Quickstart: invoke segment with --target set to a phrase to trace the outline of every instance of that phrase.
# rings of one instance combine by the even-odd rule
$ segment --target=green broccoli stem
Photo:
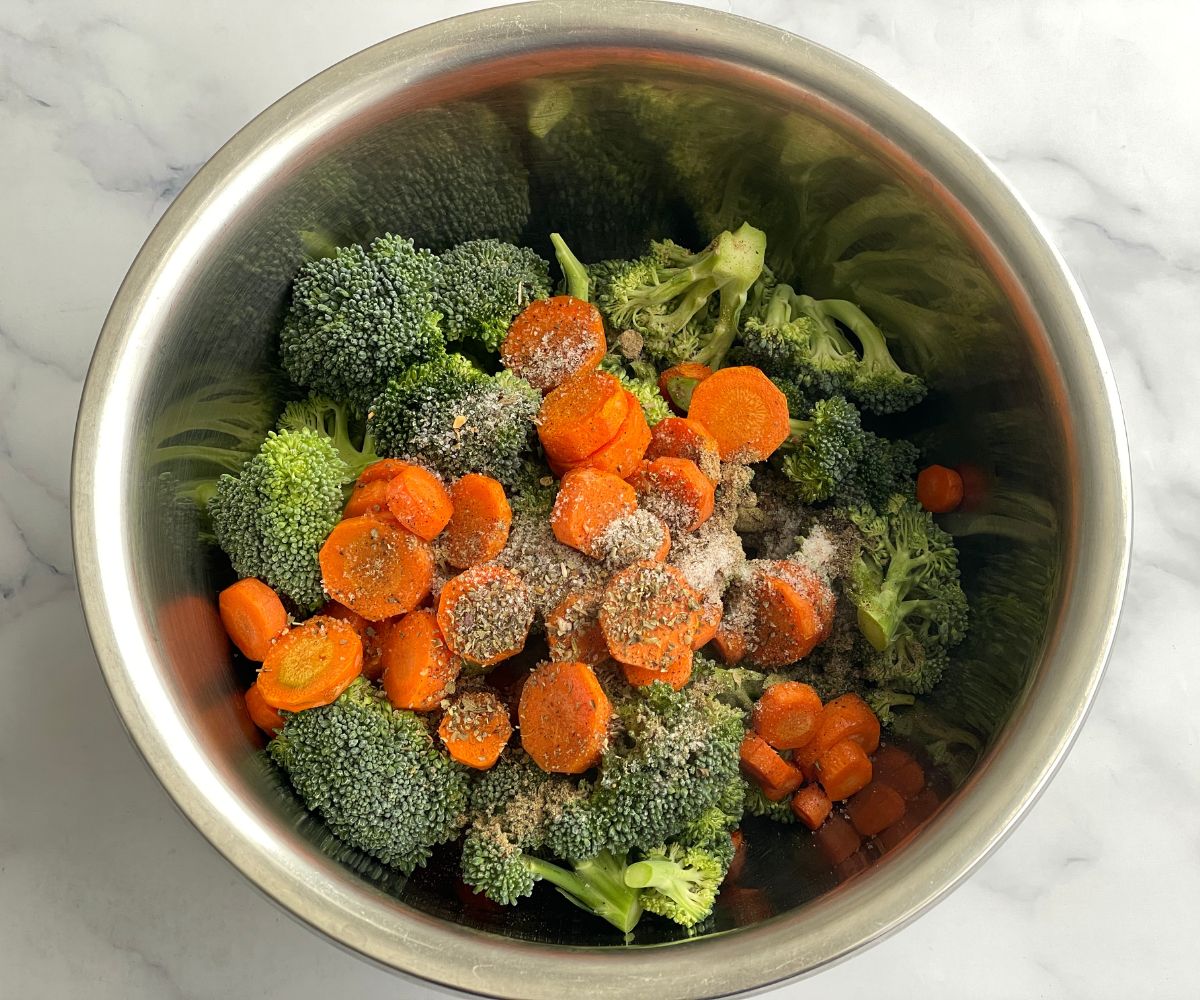
[[[859,307],[850,301],[838,299],[829,299],[820,301],[819,306],[825,313],[851,330],[860,342],[863,350],[863,365],[870,369],[887,369],[901,371],[888,349],[883,333],[862,311]]]
[[[715,369],[721,366],[738,333],[740,316],[745,306],[750,290],[763,272],[766,246],[766,234],[744,222],[736,231],[721,234],[707,253],[711,254],[711,282],[714,289],[720,288],[720,306],[718,322],[709,340],[693,360]]]
[[[554,248],[557,261],[563,273],[566,283],[568,294],[574,297],[585,301],[589,301],[590,285],[588,271],[569,248],[559,233],[550,233],[550,240]]]
[[[601,917],[626,934],[631,932],[641,917],[642,909],[638,891],[625,884],[625,861],[605,851],[594,857],[575,864],[573,872],[545,860],[532,857],[526,858],[525,862],[536,876],[553,883],[570,902]]]
[[[652,858],[633,863],[624,871],[624,885],[638,889],[652,888],[667,896],[676,903],[682,913],[693,923],[697,922],[707,916],[712,907],[703,905],[695,898],[693,889],[700,878],[687,876],[688,870],[675,861],[664,858]]]

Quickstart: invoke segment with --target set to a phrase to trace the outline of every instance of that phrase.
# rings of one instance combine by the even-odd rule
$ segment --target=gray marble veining
[[[69,445],[80,386],[102,318],[124,271],[156,218],[199,165],[237,128],[278,95],[348,53],[425,21],[492,3],[364,0],[344,9],[322,2],[147,4],[126,0],[6,0],[0,14],[0,655],[0,994],[25,997],[427,996],[319,940],[260,897],[176,813],[124,736],[96,668],[74,594],[67,517]],[[1200,86],[1200,9],[1192,2],[885,0],[733,0],[707,4],[793,29],[865,63],[930,109],[996,161],[1047,226],[1088,294],[1117,374],[1131,439],[1136,497],[1135,562],[1120,636],[1094,712],[1066,766],[1024,824],[962,889],[912,926],[861,956],[776,996],[909,997],[1195,997],[1200,991],[1193,947],[1200,936],[1200,766],[1192,628],[1200,619],[1200,363],[1189,353],[1200,312],[1200,133],[1195,108]]]

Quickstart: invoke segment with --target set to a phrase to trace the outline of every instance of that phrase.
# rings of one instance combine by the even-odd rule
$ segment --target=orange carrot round
[[[545,617],[546,635],[551,660],[567,662],[582,662],[593,666],[607,659],[609,654],[598,616],[603,592],[597,588],[571,593]]]
[[[514,319],[500,348],[501,361],[506,368],[544,392],[549,392],[572,377],[596,368],[607,351],[603,321],[596,307],[583,300],[565,295],[533,301]]]
[[[752,659],[761,666],[783,666],[797,661],[808,655],[831,631],[834,606],[834,597],[827,584],[810,571],[796,563],[777,561],[765,565],[758,571],[756,596],[757,604]]]
[[[810,830],[814,831],[820,828],[832,810],[832,802],[817,785],[806,785],[795,792],[790,801],[791,810],[798,820]]]
[[[507,708],[494,692],[476,689],[455,697],[446,710],[439,725],[438,733],[449,755],[456,761],[474,769],[487,770],[495,764],[512,735],[513,731]]]
[[[383,672],[382,651],[386,635],[392,624],[392,620],[388,620],[376,622],[370,621],[352,610],[336,602],[330,601],[320,610],[320,614],[347,622],[356,630],[363,645],[363,675],[373,681],[379,680]]]
[[[256,684],[264,701],[273,708],[295,711],[331,704],[362,672],[362,643],[353,627],[342,621],[324,616],[315,616],[305,622],[290,628],[276,640],[262,664]]]
[[[461,669],[461,661],[452,655],[445,642],[433,611],[427,609],[418,609],[407,614],[391,625],[383,642],[382,657],[382,686],[391,704],[397,708],[424,712],[434,710],[451,692]]]
[[[691,459],[664,457],[641,464],[629,478],[636,492],[639,506],[657,515],[673,531],[683,533],[694,531],[708,519],[714,508],[714,484]]]
[[[627,682],[634,687],[647,686],[656,682],[666,683],[676,690],[682,689],[691,678],[694,660],[693,652],[690,648],[681,651],[675,658],[652,667],[623,663],[619,664]]]
[[[719,453],[722,460],[749,464],[766,460],[788,438],[790,431],[787,401],[783,394],[760,369],[748,366],[721,369],[699,383],[692,395],[688,416],[703,425],[717,442]]]
[[[717,631],[711,641],[722,661],[727,665],[734,665],[742,661],[747,654],[748,646],[748,641],[744,630],[728,621],[724,619],[719,623]]]
[[[754,706],[752,713],[752,724],[755,731],[776,749],[798,749],[804,747],[816,736],[823,706],[820,697],[810,685],[794,681],[784,681],[767,688]]]
[[[779,801],[788,796],[800,786],[803,780],[800,772],[784,759],[756,733],[749,731],[744,737],[740,750],[740,762],[742,771],[761,788],[765,797],[772,801]]]
[[[904,799],[895,789],[878,780],[873,780],[865,787],[850,797],[846,804],[846,814],[857,831],[865,837],[874,836],[900,820],[905,815],[906,807]]]
[[[539,666],[532,671],[522,689],[519,707],[519,721],[522,746],[539,767],[551,773],[579,774],[595,766],[599,761],[607,742],[612,706],[590,665],[577,662],[551,662]]]
[[[244,578],[221,591],[218,600],[220,618],[231,641],[250,660],[261,662],[270,650],[272,640],[287,626],[287,614],[277,594],[267,585],[255,578]]]
[[[600,622],[610,653],[618,662],[648,668],[665,669],[689,651],[699,624],[700,598],[677,568],[651,561],[642,561],[614,574],[605,589],[599,614]]]
[[[511,570],[492,564],[485,564],[468,569],[446,583],[439,596],[437,619],[447,646],[455,654],[472,663],[482,666],[490,666],[520,652],[524,647],[534,615],[532,596],[520,576]]]
[[[463,569],[491,560],[499,554],[507,542],[512,519],[512,511],[502,485],[492,477],[471,473],[463,476],[450,486],[449,495],[453,511],[441,540],[441,551],[446,561],[452,566]]]
[[[824,750],[843,740],[852,740],[860,745],[868,755],[878,750],[881,732],[879,720],[866,702],[858,694],[849,693],[829,701],[822,710],[816,738],[818,745]]]
[[[356,484],[343,510],[342,517],[344,519],[371,514],[378,514],[387,510],[387,492],[388,484],[386,480],[374,479]]]
[[[251,719],[260,730],[272,736],[284,727],[285,721],[276,709],[266,703],[256,682],[245,693],[245,703]]]
[[[633,513],[637,508],[637,499],[634,488],[615,474],[590,468],[581,468],[572,471],[563,477],[550,518],[553,532],[558,541],[594,557],[599,557],[596,547],[597,541],[612,522],[623,516]]]
[[[374,622],[406,613],[421,603],[429,595],[433,577],[434,561],[429,544],[397,524],[369,515],[342,520],[333,530],[320,550],[319,561],[325,590],[333,599]]]
[[[375,481],[387,481],[391,479],[410,464],[399,459],[390,458],[377,461],[367,466],[360,474],[356,484],[361,485]]]
[[[640,463],[650,441],[651,433],[642,408],[632,394],[626,393],[628,410],[624,421],[612,440],[580,462],[570,463],[559,462],[548,454],[547,460],[552,472],[557,476],[561,477],[574,468],[589,467],[614,473],[622,478],[628,477]]]
[[[910,754],[896,746],[891,745],[881,747],[872,757],[873,772],[878,780],[882,781],[898,791],[906,800],[917,796],[926,786],[926,777],[923,768]]]
[[[957,509],[962,502],[964,493],[963,478],[957,470],[934,464],[922,469],[917,476],[916,494],[918,502],[930,513],[947,513]]]
[[[401,525],[422,539],[429,541],[438,536],[450,521],[453,511],[452,501],[439,479],[426,469],[416,465],[407,465],[386,483],[386,497],[387,507]]]
[[[696,362],[684,362],[668,368],[659,374],[658,385],[660,393],[674,412],[681,415],[686,414],[696,385],[714,373],[709,366]]]
[[[862,844],[861,837],[849,822],[836,813],[832,813],[816,833],[813,838],[821,855],[827,864],[836,867],[852,857]]]
[[[716,637],[723,618],[723,605],[718,601],[711,601],[701,607],[698,628],[692,644],[693,650],[698,650]]]
[[[679,458],[691,460],[714,485],[720,480],[720,460],[717,442],[701,423],[695,420],[682,417],[670,417],[660,421],[651,429],[651,441],[646,452],[646,459],[650,461],[660,458]]]
[[[630,396],[613,375],[599,371],[588,371],[563,383],[545,397],[538,415],[538,434],[546,454],[560,464],[580,462],[612,440],[626,418],[631,404]]]
[[[837,743],[818,757],[816,763],[816,772],[820,783],[828,797],[834,801],[845,800],[871,782],[873,770],[868,755],[858,743],[848,739]]]

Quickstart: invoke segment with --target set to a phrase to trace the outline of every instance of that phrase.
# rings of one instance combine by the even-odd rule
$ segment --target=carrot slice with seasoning
[[[703,425],[717,442],[721,460],[747,464],[763,461],[779,448],[790,434],[789,414],[786,397],[758,367],[742,366],[721,369],[699,383],[692,394],[688,416]]]
[[[342,513],[342,519],[357,517],[369,514],[377,514],[387,511],[387,501],[388,481],[380,479],[357,483],[353,489]]]
[[[447,646],[451,651],[469,662],[488,667],[522,651],[535,613],[532,596],[520,576],[511,570],[492,564],[485,564],[469,569],[447,582],[439,594],[437,619]]]
[[[618,662],[647,668],[664,669],[689,652],[699,624],[700,597],[675,567],[651,561],[642,561],[614,574],[605,589],[600,610],[600,622],[610,653]]]
[[[409,613],[391,625],[384,640],[382,654],[382,686],[391,704],[396,708],[418,711],[430,711],[436,708],[451,692],[461,669],[461,660],[452,655],[445,642],[434,613],[428,609],[419,609]]]
[[[628,479],[636,491],[639,506],[658,516],[674,532],[686,533],[698,529],[713,513],[715,493],[713,483],[691,459],[664,457],[648,462],[643,462]]]
[[[463,476],[450,486],[449,495],[453,510],[441,540],[441,551],[447,562],[454,567],[463,569],[489,561],[499,554],[507,542],[512,519],[512,511],[502,485],[492,477],[471,473]]]
[[[603,321],[596,307],[581,299],[565,295],[533,301],[514,319],[500,348],[500,358],[505,367],[543,392],[548,392],[575,376],[596,368],[607,351]]]
[[[608,659],[609,654],[598,616],[602,593],[599,588],[571,593],[545,617],[547,643],[551,659],[564,662],[582,662],[593,666]]]
[[[613,375],[598,371],[590,371],[569,380],[555,389],[543,400],[538,417],[538,434],[546,454],[561,465],[582,461],[614,438],[627,416],[631,403],[630,395]]]
[[[659,458],[679,458],[691,460],[714,485],[720,480],[720,462],[718,445],[715,439],[698,421],[682,417],[670,417],[662,420],[651,429],[651,441],[646,452],[646,458],[649,462]]]
[[[374,622],[408,612],[419,605],[430,593],[434,566],[432,551],[427,543],[400,526],[385,519],[369,516],[362,516],[344,520],[334,527],[320,551],[319,560],[325,590],[333,599]]]
[[[438,733],[449,755],[458,762],[477,770],[488,770],[496,763],[512,735],[513,731],[507,708],[492,691],[471,691],[455,697],[446,710],[438,727]]]
[[[579,774],[597,765],[607,743],[609,723],[613,708],[590,665],[577,662],[551,662],[539,666],[532,671],[522,689],[519,707],[519,718],[522,746],[539,767],[551,773]]]
[[[400,524],[424,540],[429,541],[438,536],[450,521],[453,513],[453,505],[450,497],[440,480],[428,470],[416,465],[409,465],[396,474],[386,484],[386,497],[387,507]]]
[[[316,616],[289,629],[275,641],[259,672],[256,685],[264,701],[273,708],[291,711],[299,711],[332,703],[362,672],[362,644],[353,627],[343,621],[323,616]]]
[[[248,659],[261,662],[270,650],[273,639],[281,633],[288,623],[287,613],[275,591],[256,578],[244,578],[221,591],[218,598],[219,615],[226,632],[233,643]]]
[[[816,737],[823,707],[819,696],[809,684],[793,681],[783,681],[767,688],[754,706],[752,713],[753,729],[776,749],[800,749]]]
[[[614,474],[590,468],[581,468],[572,471],[563,477],[550,518],[552,530],[558,541],[593,557],[600,557],[596,543],[613,521],[637,510],[637,497],[633,487]]]

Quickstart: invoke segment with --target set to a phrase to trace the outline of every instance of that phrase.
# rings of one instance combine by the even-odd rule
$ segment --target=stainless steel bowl
[[[334,66],[266,110],[214,156],[171,206],[131,268],[101,333],[80,409],[74,459],[74,541],[81,594],[97,655],[127,729],[175,802],[221,853],[280,905],[341,944],[393,969],[461,989],[500,996],[700,997],[754,990],[824,966],[902,926],[957,885],[1013,828],[1058,768],[1086,716],[1110,647],[1125,581],[1131,524],[1129,472],[1117,395],[1094,327],[1071,276],[1016,196],[970,146],[865,69],[811,43],[760,24],[692,7],[624,2],[591,5],[531,4],[460,17],[392,39]],[[213,414],[232,394],[268,392],[272,337],[290,277],[313,239],[364,238],[390,227],[438,245],[473,234],[517,234],[527,208],[511,169],[533,190],[527,236],[543,240],[549,222],[569,233],[585,258],[617,250],[646,228],[667,228],[683,240],[742,215],[769,230],[774,268],[817,292],[856,298],[888,328],[899,354],[929,372],[935,390],[907,426],[942,461],[973,463],[972,510],[947,521],[962,540],[966,585],[982,608],[958,673],[1012,701],[1006,718],[989,715],[960,690],[941,710],[980,743],[979,760],[933,818],[906,843],[839,884],[813,860],[805,837],[764,833],[755,839],[746,881],[761,888],[752,906],[720,917],[716,932],[665,946],[621,946],[593,923],[546,907],[523,907],[506,921],[463,907],[434,872],[400,880],[341,847],[296,804],[261,758],[210,600],[220,567],[197,542],[171,490],[199,469],[171,468],[171,444],[214,435]],[[577,155],[590,135],[615,153],[616,163]],[[581,185],[603,190],[604,206],[592,213],[578,199]],[[637,180],[612,182],[618,166]],[[246,424],[268,418],[249,406]]]

